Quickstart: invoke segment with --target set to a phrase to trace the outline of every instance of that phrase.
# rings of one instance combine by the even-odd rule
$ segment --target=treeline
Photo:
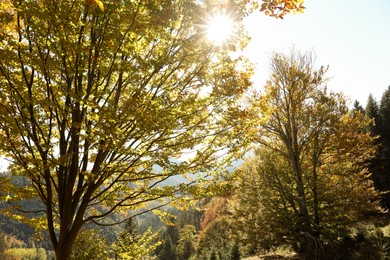
[[[43,248],[36,241],[33,235],[26,240],[19,240],[18,238],[19,236],[12,235],[0,230],[0,259],[8,260],[9,259],[24,259],[39,260],[54,259],[54,253]],[[20,228],[20,225],[16,225],[16,226]],[[24,229],[20,229],[21,232]]]
[[[383,207],[388,210],[390,209],[390,192],[389,194],[390,186],[390,85],[387,90],[385,90],[379,102],[370,94],[367,101],[366,107],[363,109],[359,103],[355,101],[354,109],[363,111],[367,116],[373,120],[369,130],[372,136],[376,137],[375,143],[378,147],[377,151],[371,160],[369,165],[369,169],[372,174],[372,178],[377,189],[384,192],[381,199]]]

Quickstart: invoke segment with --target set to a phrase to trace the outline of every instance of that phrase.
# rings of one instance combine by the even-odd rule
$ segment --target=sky
[[[352,102],[358,100],[364,107],[370,92],[378,102],[383,93],[390,85],[390,0],[373,0],[369,1],[357,0],[305,0],[306,11],[302,14],[289,14],[282,20],[268,17],[261,13],[257,12],[246,19],[245,23],[252,40],[246,50],[247,54],[256,65],[255,75],[253,79],[256,86],[263,86],[270,73],[269,65],[271,54],[276,51],[288,54],[292,46],[303,52],[314,50],[316,59],[314,64],[319,65],[330,66],[327,75],[330,79],[328,83],[328,89],[337,92],[343,92]]]

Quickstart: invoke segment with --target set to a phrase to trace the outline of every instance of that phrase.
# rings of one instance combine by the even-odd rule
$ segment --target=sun
[[[207,20],[206,26],[206,31],[207,37],[213,44],[218,45],[222,45],[226,43],[234,34],[236,30],[236,25],[234,21],[229,15],[228,13],[224,12],[220,12],[212,14]]]

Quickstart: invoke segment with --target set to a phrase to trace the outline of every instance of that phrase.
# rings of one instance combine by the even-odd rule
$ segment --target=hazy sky
[[[390,84],[390,0],[373,0],[369,1],[357,0],[305,0],[306,9],[304,14],[289,15],[283,20],[267,17],[261,13],[252,14],[246,21],[252,40],[248,48],[249,55],[257,65],[255,80],[256,85],[263,85],[270,72],[268,66],[271,54],[275,51],[288,53],[292,46],[301,51],[314,50],[317,65],[329,65],[329,70],[327,76],[332,78],[328,84],[329,89],[337,92],[341,91],[353,101],[356,99],[364,105],[370,92],[379,101],[383,92]]]

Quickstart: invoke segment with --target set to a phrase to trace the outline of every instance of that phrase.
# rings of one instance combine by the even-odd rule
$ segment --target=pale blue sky
[[[248,52],[253,61],[257,63],[257,68],[254,80],[256,85],[263,85],[269,74],[269,60],[271,53],[275,51],[287,53],[292,46],[301,51],[314,50],[317,65],[329,65],[328,75],[331,79],[328,84],[329,89],[337,92],[341,91],[353,101],[356,99],[364,105],[370,92],[379,101],[383,92],[390,84],[390,0],[373,0],[369,1],[357,0],[305,0],[306,9],[304,14],[288,15],[283,21],[268,17],[261,13],[252,14],[247,21],[249,31],[252,36],[252,42],[248,48]]]

